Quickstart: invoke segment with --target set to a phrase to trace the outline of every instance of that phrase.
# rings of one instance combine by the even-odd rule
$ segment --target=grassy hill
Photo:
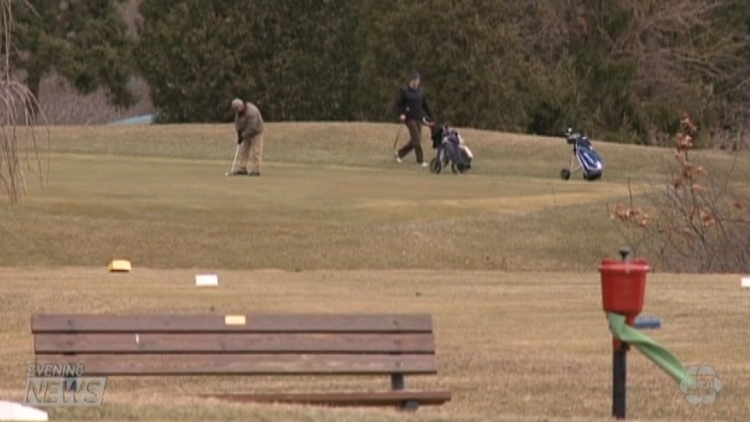
[[[129,257],[138,266],[155,268],[300,269],[406,269],[593,270],[604,255],[612,255],[624,243],[606,208],[628,198],[630,188],[636,195],[661,185],[672,151],[597,142],[606,166],[603,180],[592,183],[581,180],[580,173],[567,182],[558,179],[559,170],[568,163],[572,152],[563,140],[467,130],[462,132],[476,154],[475,166],[468,175],[432,174],[414,164],[413,154],[401,165],[394,162],[391,147],[399,131],[396,125],[352,123],[287,123],[268,125],[263,176],[258,179],[224,177],[235,151],[234,135],[230,125],[59,127],[50,128],[49,183],[44,189],[33,186],[27,199],[16,209],[0,208],[0,266],[100,266],[119,256]],[[748,173],[749,161],[711,152],[702,154],[714,170],[735,166],[734,177],[741,181]],[[435,155],[427,144],[426,157]]]

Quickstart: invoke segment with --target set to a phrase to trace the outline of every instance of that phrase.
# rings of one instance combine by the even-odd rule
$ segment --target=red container
[[[644,304],[646,281],[646,276],[650,269],[648,263],[644,260],[621,261],[604,259],[599,268],[601,279],[603,305],[604,311],[628,316],[628,321],[633,321],[636,316],[642,312]]]

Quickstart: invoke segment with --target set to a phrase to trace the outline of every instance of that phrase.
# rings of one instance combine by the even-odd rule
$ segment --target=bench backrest
[[[436,374],[437,370],[432,318],[427,314],[376,315],[366,314],[278,314],[222,316],[213,314],[203,315],[62,315],[38,314],[32,316],[32,332],[34,336],[34,351],[37,364],[76,364],[85,366],[84,375],[292,375]]]

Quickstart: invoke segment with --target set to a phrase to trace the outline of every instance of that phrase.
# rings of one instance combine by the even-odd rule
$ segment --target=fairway
[[[116,256],[131,258],[136,266],[159,268],[291,269],[443,269],[529,271],[592,271],[604,255],[616,253],[623,241],[607,210],[619,202],[628,200],[629,186],[636,196],[664,184],[664,171],[673,159],[670,150],[597,143],[606,163],[604,179],[590,184],[576,177],[567,182],[559,180],[559,170],[570,160],[571,150],[564,140],[466,130],[462,132],[477,156],[474,168],[467,175],[433,174],[413,164],[413,156],[400,165],[394,162],[391,148],[397,125],[297,123],[269,125],[262,178],[225,178],[235,149],[231,128],[223,125],[195,125],[128,127],[52,127],[45,163],[49,161],[49,183],[43,190],[32,184],[29,195],[17,209],[0,208],[0,266],[103,266]],[[750,174],[750,160],[709,152],[697,156],[719,171],[734,166],[733,179],[741,182]],[[427,158],[435,153],[427,147]]]
[[[293,378],[111,379],[102,408],[51,410],[52,420],[260,420],[385,421],[398,420],[589,421],[610,419],[611,339],[601,305],[598,266],[603,257],[614,257],[625,242],[608,214],[608,207],[659,188],[673,155],[671,150],[593,142],[605,161],[604,179],[590,184],[577,175],[565,183],[558,173],[570,160],[571,150],[564,140],[470,130],[460,131],[476,156],[472,170],[466,175],[434,174],[413,164],[413,155],[397,165],[391,148],[398,126],[357,123],[268,123],[262,178],[226,177],[236,145],[230,125],[53,127],[43,158],[49,165],[49,180],[43,187],[31,182],[27,196],[18,207],[0,206],[0,311],[1,367],[0,399],[20,400],[27,366],[33,359],[29,321],[32,312],[190,312],[223,314],[269,312],[429,312],[435,317],[439,375],[406,380],[410,386],[453,390],[455,398],[443,407],[422,409],[414,416],[386,410],[351,410],[228,404],[191,398],[191,393],[225,391],[345,390],[349,387],[388,388],[388,380]],[[740,288],[740,275],[713,276],[649,274],[645,313],[664,318],[664,328],[647,333],[672,350],[686,365],[711,365],[725,384],[714,405],[691,406],[677,385],[637,351],[630,353],[628,403],[630,420],[697,421],[745,421],[750,413],[750,366],[746,322],[750,317],[750,296]],[[695,158],[720,172],[734,167],[730,184],[748,180],[750,159],[706,151]],[[135,269],[130,274],[108,274],[105,267],[114,258],[130,258]],[[207,272],[219,274],[219,287],[199,289],[194,286],[194,275]],[[427,159],[434,154],[425,140]]]

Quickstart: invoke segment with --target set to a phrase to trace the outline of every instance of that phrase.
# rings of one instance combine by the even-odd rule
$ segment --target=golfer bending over
[[[262,158],[264,121],[258,108],[252,103],[237,98],[232,101],[231,105],[232,109],[235,113],[235,128],[238,136],[237,141],[241,147],[240,162],[239,169],[233,172],[234,175],[241,175],[260,176],[260,170]],[[252,171],[248,173],[247,167],[251,148],[253,150]]]
[[[428,117],[430,121],[434,120],[432,112],[429,106],[424,93],[420,86],[421,82],[420,74],[415,71],[411,74],[408,86],[402,89],[400,95],[398,103],[398,108],[400,112],[400,120],[404,122],[409,132],[410,138],[409,142],[395,153],[397,162],[401,163],[403,158],[414,149],[417,163],[424,167],[428,165],[423,159],[423,150],[421,146],[422,126],[423,117]]]

